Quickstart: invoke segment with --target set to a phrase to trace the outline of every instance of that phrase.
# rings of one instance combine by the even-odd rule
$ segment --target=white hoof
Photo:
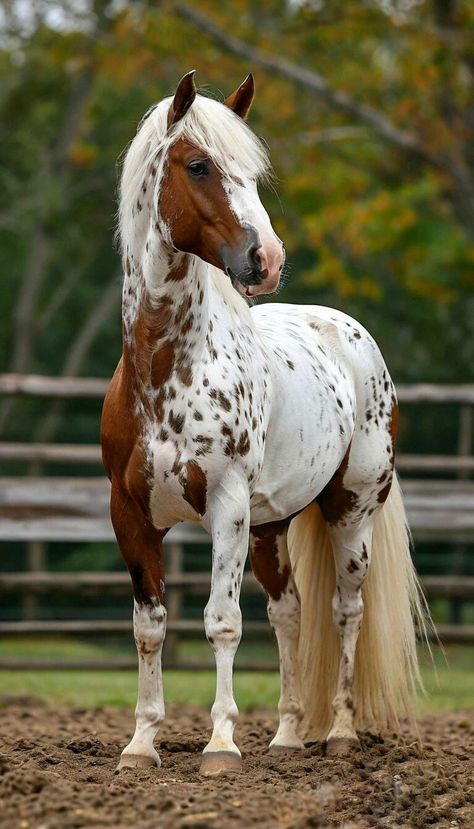
[[[125,751],[122,754],[116,770],[118,771],[124,768],[142,768],[161,767],[161,761],[157,752],[153,749],[153,754],[142,755],[129,753]]]
[[[289,750],[301,750],[305,748],[303,741],[295,735],[291,736],[280,735],[277,733],[270,743],[269,747],[271,751],[272,750],[286,749]]]

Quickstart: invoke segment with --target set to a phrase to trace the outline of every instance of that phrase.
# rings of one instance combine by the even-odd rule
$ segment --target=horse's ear
[[[192,104],[196,96],[196,88],[194,82],[194,75],[196,70],[192,70],[182,77],[178,85],[171,105],[168,114],[168,128],[179,121],[186,113]]]
[[[228,96],[224,102],[224,104],[235,112],[240,117],[244,120],[246,119],[254,98],[255,90],[255,85],[253,75],[250,73],[242,83],[232,94]]]

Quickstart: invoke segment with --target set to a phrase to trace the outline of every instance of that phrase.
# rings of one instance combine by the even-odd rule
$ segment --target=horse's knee
[[[157,652],[162,645],[165,637],[167,613],[165,607],[156,600],[152,604],[134,602],[134,637],[139,654],[144,657],[149,654]]]
[[[135,710],[135,714],[138,721],[145,723],[149,726],[153,726],[158,728],[165,718],[165,711],[164,707],[159,700],[151,701],[143,705],[142,703],[138,703]]]
[[[233,602],[229,602],[227,607],[220,607],[210,600],[204,611],[204,620],[206,636],[209,642],[213,648],[229,645],[237,647],[240,641],[242,630],[242,616],[239,606]]]

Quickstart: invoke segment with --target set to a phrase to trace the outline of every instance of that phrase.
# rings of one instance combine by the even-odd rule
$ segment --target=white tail
[[[398,730],[402,716],[415,725],[414,702],[417,690],[422,688],[417,658],[415,624],[419,626],[421,636],[426,640],[426,628],[430,621],[425,600],[420,590],[410,554],[409,535],[399,481],[394,477],[389,497],[375,518],[371,562],[363,588],[364,614],[356,652],[353,693],[356,729],[373,731]],[[312,504],[291,522],[288,540],[291,559],[301,600],[301,623],[299,647],[299,668],[304,714],[303,727],[306,738],[325,739],[331,727],[332,715],[331,701],[335,695],[340,651],[339,637],[333,624],[331,599],[335,590],[335,568],[331,545],[322,513],[316,504]]]

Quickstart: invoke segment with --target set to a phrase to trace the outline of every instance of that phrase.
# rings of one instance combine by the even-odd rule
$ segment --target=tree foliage
[[[426,0],[399,14],[395,4],[368,0],[347,0],[288,6],[280,0],[236,0],[231,4],[200,0],[185,5],[168,2],[110,4],[96,0],[88,8],[42,1],[26,22],[17,18],[15,4],[9,8],[0,45],[0,215],[2,291],[1,368],[57,374],[71,366],[82,374],[109,376],[120,349],[119,296],[120,265],[112,245],[115,209],[116,161],[149,105],[172,91],[181,74],[194,67],[205,92],[224,97],[250,70],[255,71],[258,93],[249,123],[269,144],[277,178],[277,192],[264,195],[276,228],[286,244],[292,274],[278,299],[335,305],[358,317],[379,340],[397,380],[467,381],[472,365],[474,230],[474,143],[473,139],[474,7],[468,0]],[[25,419],[3,418],[10,438],[25,429]],[[99,328],[87,323],[106,292],[108,297]],[[25,416],[30,434],[39,427]]]

